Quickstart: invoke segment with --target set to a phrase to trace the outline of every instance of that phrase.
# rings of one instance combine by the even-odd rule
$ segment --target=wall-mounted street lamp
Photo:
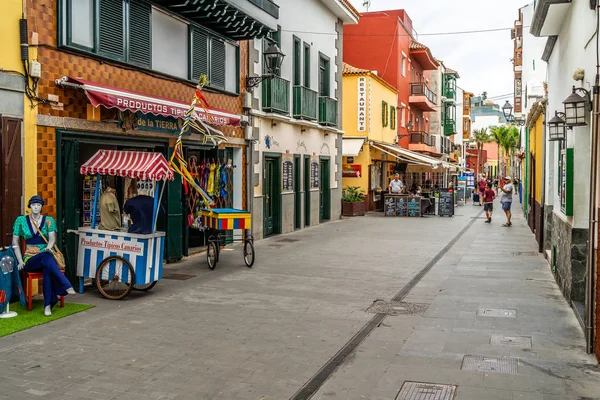
[[[503,106],[502,109],[504,116],[508,123],[513,124],[517,124],[521,126],[525,126],[525,121],[521,119],[515,119],[514,115],[512,114],[513,108],[513,106],[509,103],[508,99]]]
[[[567,127],[564,120],[565,114],[561,112],[555,111],[555,116],[548,122],[549,132],[549,141],[559,141],[566,140],[566,129],[572,129],[571,127]]]
[[[579,126],[586,126],[587,124],[586,120],[588,111],[592,111],[592,104],[589,91],[583,88],[577,88],[573,85],[572,93],[563,101],[565,118],[565,124],[570,127]],[[583,96],[578,94],[577,92],[583,93]]]
[[[285,55],[279,48],[275,42],[271,42],[267,48],[263,53],[263,62],[266,68],[267,74],[260,76],[246,77],[246,87],[247,91],[251,91],[260,84],[263,80],[272,78],[279,74]]]

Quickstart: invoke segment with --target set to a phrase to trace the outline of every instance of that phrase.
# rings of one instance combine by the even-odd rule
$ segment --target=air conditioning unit
[[[246,140],[253,140],[253,127],[249,125],[245,125],[247,126],[244,126],[244,136]]]

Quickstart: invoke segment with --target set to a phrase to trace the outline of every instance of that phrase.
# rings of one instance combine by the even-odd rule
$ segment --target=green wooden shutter
[[[294,38],[294,50],[293,57],[294,55],[293,66],[294,70],[293,71],[293,85],[296,86],[301,85],[301,42],[298,38]]]
[[[129,9],[129,62],[142,67],[150,69],[151,65],[151,6],[147,3],[137,0],[132,0]]]
[[[124,61],[124,28],[123,5],[123,0],[100,0],[99,7],[99,54],[120,61]]]
[[[197,81],[203,73],[208,76],[209,71],[208,58],[208,35],[199,29],[193,28],[192,31],[192,58],[191,56],[192,64],[192,80]]]
[[[210,86],[221,89],[225,89],[225,75],[226,77],[225,66],[226,59],[225,52],[225,46],[224,42],[216,38],[211,38],[210,70]]]
[[[57,242],[64,252],[66,260],[65,274],[69,280],[75,287],[78,282],[77,273],[77,260],[79,239],[77,235],[66,233],[68,229],[77,230],[81,225],[81,196],[79,168],[79,142],[74,140],[63,140],[61,144],[61,149],[62,153],[60,174],[57,178],[61,185],[59,193],[59,205],[61,209],[61,218],[57,222],[60,227],[60,237]]]

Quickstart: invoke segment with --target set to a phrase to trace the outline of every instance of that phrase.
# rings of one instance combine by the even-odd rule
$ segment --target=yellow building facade
[[[394,173],[394,166],[397,160],[393,155],[387,154],[369,143],[396,145],[397,141],[398,107],[398,93],[396,89],[378,76],[372,71],[359,69],[344,63],[343,76],[343,106],[342,115],[344,130],[343,140],[344,144],[342,179],[343,188],[358,186],[365,192],[367,210],[374,210],[374,203],[379,200],[379,192],[386,187]]]

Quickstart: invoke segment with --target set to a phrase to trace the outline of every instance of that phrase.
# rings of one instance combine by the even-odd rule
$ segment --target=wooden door
[[[320,197],[320,220],[326,220],[330,219],[330,197],[329,166],[329,159],[324,160],[320,160],[319,177],[320,183],[319,187]]]
[[[77,283],[77,260],[79,237],[75,234],[71,233],[67,233],[67,230],[77,230],[81,225],[81,209],[82,205],[81,196],[81,178],[79,172],[79,142],[76,140],[61,140],[61,161],[59,173],[57,175],[60,212],[58,224],[59,228],[59,236],[63,239],[61,247],[65,253],[66,261],[66,275],[72,283]]]
[[[311,162],[309,156],[305,156],[304,159],[304,226],[311,226],[311,216],[310,211],[311,211],[310,188],[310,166]]]
[[[12,241],[12,228],[15,220],[22,212],[23,171],[22,158],[22,144],[21,137],[22,121],[19,119],[0,116],[1,123],[0,128],[0,185],[1,189],[0,194],[0,246],[4,247],[10,245]]]
[[[276,211],[276,198],[275,187],[277,183],[275,180],[275,159],[267,158],[264,163],[264,186],[263,190],[264,194],[264,237],[274,234],[275,233]]]
[[[299,229],[303,226],[301,221],[302,217],[301,190],[300,181],[301,170],[300,159],[300,155],[294,157],[294,213],[295,229]]]

